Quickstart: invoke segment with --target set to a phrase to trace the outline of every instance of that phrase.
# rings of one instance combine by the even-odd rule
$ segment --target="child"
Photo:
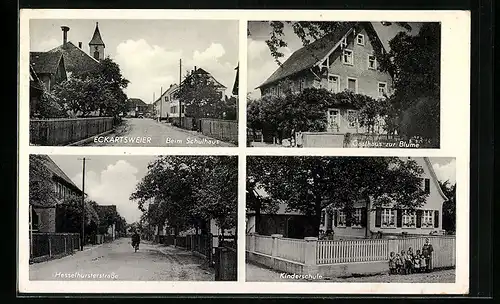
[[[396,273],[396,260],[395,253],[393,252],[390,253],[389,262],[389,274],[391,274],[391,275]]]
[[[407,261],[408,258],[407,257],[406,251],[402,250],[401,253],[402,269],[402,274],[408,274]]]
[[[414,272],[414,266],[413,262],[414,260],[413,253],[411,249],[411,247],[407,252],[406,269],[407,267],[408,274],[410,274]]]
[[[424,272],[425,271],[427,266],[426,261],[426,257],[422,254],[420,254],[420,268],[421,272]]]
[[[420,250],[417,250],[415,255],[414,258],[414,267],[415,273],[419,273],[420,271]]]
[[[396,255],[396,260],[395,258],[396,266],[396,272],[397,274],[401,274],[403,270],[403,264],[402,259],[399,253],[397,254]]]

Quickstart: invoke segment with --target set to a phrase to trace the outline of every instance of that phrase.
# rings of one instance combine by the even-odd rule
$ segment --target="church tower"
[[[90,42],[89,43],[89,52],[92,57],[99,61],[104,59],[104,51],[105,45],[101,37],[100,30],[99,32],[98,22],[96,22],[96,27],[92,38]]]

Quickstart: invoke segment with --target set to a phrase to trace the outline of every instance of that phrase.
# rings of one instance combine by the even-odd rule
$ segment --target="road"
[[[393,282],[402,283],[455,283],[455,269],[437,270],[430,273],[424,273],[404,275],[391,275],[385,274],[366,276],[339,278],[306,279],[298,279],[282,276],[280,272],[258,265],[251,263],[246,263],[246,281],[253,282],[298,282],[302,281],[321,282],[354,282],[377,283],[389,283]]]
[[[72,280],[105,281],[117,280],[122,281],[213,281],[215,278],[213,270],[207,266],[203,259],[199,258],[184,250],[145,243],[141,243],[139,251],[135,253],[128,238],[123,238],[110,243],[106,243],[83,251],[79,251],[72,255],[58,259],[30,265],[29,274],[31,280]]]
[[[92,141],[88,142],[85,146],[114,146],[167,147],[235,147],[235,145],[205,136],[197,132],[180,129],[164,122],[159,122],[150,118],[126,118],[120,126],[112,133],[99,137],[94,137]]]

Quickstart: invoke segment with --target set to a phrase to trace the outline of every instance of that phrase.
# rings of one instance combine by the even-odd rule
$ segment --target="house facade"
[[[325,233],[329,230],[333,231],[336,237],[361,238],[370,237],[375,234],[390,235],[428,235],[431,233],[443,233],[442,224],[442,210],[443,204],[447,199],[439,185],[438,179],[428,158],[412,158],[421,166],[424,171],[421,177],[423,190],[428,194],[425,204],[416,210],[412,211],[401,209],[396,209],[389,205],[373,208],[371,201],[363,200],[354,203],[352,213],[349,217],[344,210],[335,210],[328,212],[324,209],[322,213],[320,230]]]
[[[132,117],[137,117],[140,115],[144,115],[148,110],[148,104],[147,104],[142,100],[138,98],[129,98],[128,100],[129,108],[127,114],[127,116]]]
[[[283,95],[287,92],[298,93],[307,88],[322,88],[334,93],[338,93],[347,90],[357,94],[367,95],[375,99],[385,98],[393,93],[393,81],[391,75],[378,69],[379,64],[375,55],[375,47],[379,47],[386,53],[384,45],[370,22],[346,22],[336,30],[300,49],[295,52],[259,87],[262,96],[278,96]],[[330,107],[325,115],[327,119],[327,132],[340,133],[362,133],[367,131],[358,124],[358,109],[352,105],[340,105]],[[378,123],[383,124],[383,120]]]
[[[174,117],[179,117],[179,100],[176,95],[178,91],[178,84],[171,84],[168,89],[164,92],[162,94],[154,103],[154,107],[157,119],[162,120],[168,120]],[[184,118],[184,105],[181,105],[182,109],[180,116]]]
[[[55,200],[51,202],[30,202],[31,207],[31,230],[34,232],[57,232],[57,206],[69,196],[81,196],[82,192],[52,159],[46,155],[39,155],[43,164],[52,174],[51,181],[54,188]]]

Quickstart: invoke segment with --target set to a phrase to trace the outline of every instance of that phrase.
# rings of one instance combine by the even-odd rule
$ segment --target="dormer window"
[[[340,45],[342,48],[347,47],[347,37],[346,37],[342,38],[342,39],[340,43]]]
[[[356,41],[358,45],[360,45],[364,46],[365,44],[365,38],[363,34],[358,34],[356,38]]]
[[[343,52],[342,60],[344,64],[349,65],[353,65],[353,51],[348,49],[344,49]]]

